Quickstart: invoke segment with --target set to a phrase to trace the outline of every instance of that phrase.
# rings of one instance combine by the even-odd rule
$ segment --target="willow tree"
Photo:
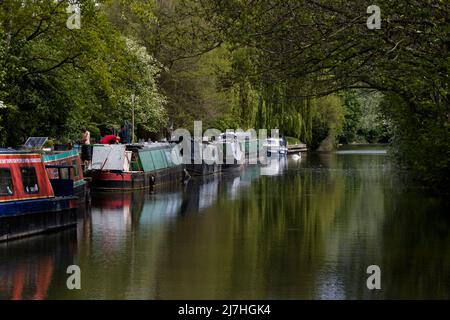
[[[312,0],[299,0],[249,1],[245,0],[213,1],[202,2],[202,11],[225,39],[237,47],[243,46],[254,49],[257,72],[262,75],[269,74],[274,78],[289,82],[293,79],[301,79],[309,84],[306,92],[299,94],[308,97],[326,95],[346,89],[363,88],[381,91],[386,97],[384,113],[391,119],[396,127],[395,145],[399,159],[416,173],[419,178],[433,184],[449,185],[450,151],[450,124],[449,64],[450,2],[437,0],[423,1],[397,1],[381,0],[376,2],[381,9],[381,29],[368,28],[367,21],[370,15],[366,11],[373,1]]]

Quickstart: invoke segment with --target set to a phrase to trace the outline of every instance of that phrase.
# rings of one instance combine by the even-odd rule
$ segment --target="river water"
[[[304,155],[300,162],[290,158],[285,161],[273,161],[268,167],[248,166],[242,170],[203,179],[193,179],[183,186],[149,194],[145,192],[94,194],[91,204],[80,220],[77,228],[0,245],[0,299],[391,299],[450,298],[450,207],[448,198],[427,195],[423,190],[409,187],[396,175],[385,150],[377,145],[341,149],[337,153]],[[67,290],[67,267],[71,265],[79,265],[81,272],[81,290]],[[379,265],[381,272],[381,290],[368,290],[366,283],[369,265]]]

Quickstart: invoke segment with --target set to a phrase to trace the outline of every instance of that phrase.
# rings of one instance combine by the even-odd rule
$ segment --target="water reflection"
[[[265,167],[251,166],[227,174],[191,179],[186,185],[152,194],[143,191],[123,194],[96,194],[92,200],[91,214],[79,224],[77,231],[30,239],[0,247],[0,298],[103,299],[355,299],[404,298],[450,298],[450,224],[448,199],[428,196],[419,190],[408,188],[393,174],[388,155],[382,153],[354,152],[350,154],[306,154],[300,162],[289,158]],[[68,291],[65,286],[65,268],[72,263],[80,265],[83,274],[81,291]],[[382,291],[368,291],[366,285],[366,267],[374,263],[382,268]]]
[[[217,200],[219,192],[219,188],[220,176],[216,174],[212,174],[204,177],[196,177],[190,180],[186,186],[183,195],[183,201],[181,210],[180,214],[187,214],[193,212],[200,212],[207,208],[212,206]]]
[[[282,175],[288,168],[288,158],[285,156],[281,156],[279,157],[270,157],[269,156],[267,165],[262,166],[260,169],[260,174],[263,176],[273,176]]]
[[[73,258],[76,253],[76,230],[72,229],[44,236],[36,236],[30,239],[18,240],[13,242],[0,244],[0,299],[6,299],[19,300],[23,299],[40,300],[45,299],[48,295],[51,285],[65,286],[65,281],[64,277],[67,267],[73,264]]]

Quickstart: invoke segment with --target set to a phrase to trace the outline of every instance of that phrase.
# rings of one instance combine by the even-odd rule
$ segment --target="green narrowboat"
[[[172,152],[172,145],[168,143],[155,143],[151,144],[115,145],[93,145],[92,160],[88,173],[92,180],[91,185],[91,190],[131,190],[152,188],[158,185],[182,181],[184,171],[177,153]]]

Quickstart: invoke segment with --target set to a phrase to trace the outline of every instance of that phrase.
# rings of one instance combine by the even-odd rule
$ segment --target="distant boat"
[[[253,137],[247,132],[227,132],[219,135],[218,139],[214,141],[208,141],[208,139],[202,141],[192,140],[191,145],[191,153],[190,164],[186,164],[186,169],[193,175],[207,175],[232,169],[240,169],[244,164],[251,163],[257,163],[258,159],[259,140]],[[230,171],[235,172],[235,170]]]
[[[264,141],[263,145],[267,150],[268,157],[269,156],[273,155],[271,154],[276,154],[285,155],[288,153],[288,149],[284,140],[280,138],[269,138]]]
[[[221,168],[226,170],[229,169],[241,168],[244,165],[246,156],[245,151],[245,146],[244,141],[238,139],[238,135],[231,132],[221,134],[218,141],[213,143],[218,146],[219,151],[222,162]]]
[[[46,173],[41,154],[11,150],[0,150],[0,241],[9,240],[68,226],[75,225],[77,221],[76,212],[78,198],[73,196],[73,180],[55,179],[51,181]],[[54,190],[54,185],[64,186],[66,193],[56,196]]]
[[[221,172],[221,165],[219,161],[221,155],[220,152],[219,145],[215,143],[211,143],[206,141],[199,141],[191,140],[191,152],[190,163],[186,163],[185,166],[190,175],[195,176],[203,176],[217,173]]]
[[[151,188],[157,185],[173,182],[182,182],[183,170],[180,160],[178,164],[174,163],[172,155],[172,146],[168,143],[155,143],[151,144],[121,145],[93,145],[92,163],[87,174],[92,178],[91,188],[94,190],[129,190]]]

